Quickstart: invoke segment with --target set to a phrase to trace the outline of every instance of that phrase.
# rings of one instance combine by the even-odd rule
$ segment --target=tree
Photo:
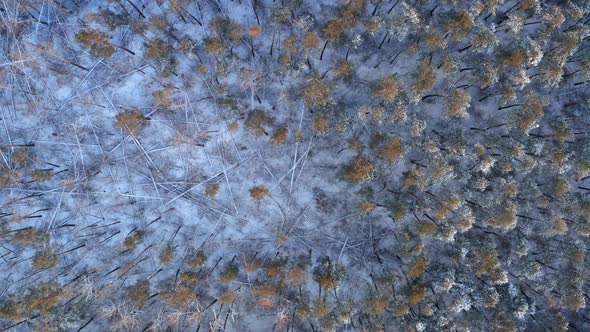
[[[391,103],[395,102],[398,97],[400,96],[401,92],[401,85],[395,76],[387,76],[380,80],[375,87],[373,91],[373,94],[384,102]]]
[[[270,125],[272,122],[271,118],[263,111],[259,110],[254,110],[249,112],[247,117],[244,123],[245,128],[254,136],[260,136],[267,133],[263,127]]]
[[[313,276],[315,281],[317,282],[321,289],[334,289],[338,286],[339,282],[343,280],[345,276],[345,272],[342,266],[338,264],[333,264],[328,257],[324,257],[319,259],[317,264],[313,271]]]
[[[333,43],[337,43],[340,39],[342,36],[344,32],[344,27],[341,23],[340,20],[330,20],[326,25],[323,31],[324,38],[328,41],[332,42]]]
[[[132,230],[132,235],[128,236],[124,241],[124,246],[128,249],[135,249],[143,240],[145,235],[145,231],[141,230],[134,230],[133,232]]]
[[[85,30],[82,30],[76,34],[76,40],[85,47],[90,49],[91,53],[94,57],[103,57],[107,58],[113,55],[115,48],[109,41],[111,37],[107,34],[95,29],[89,29]]]
[[[51,247],[48,246],[43,249],[37,252],[33,258],[32,264],[34,268],[39,269],[47,269],[52,267],[56,265],[58,260],[58,256]]]
[[[144,306],[149,298],[150,294],[150,284],[149,280],[144,280],[139,281],[133,285],[126,288],[126,293],[129,300],[140,308]]]
[[[255,186],[250,189],[250,195],[252,199],[258,202],[262,201],[269,193],[269,190],[265,187],[261,185],[257,185],[259,186]]]
[[[422,94],[428,90],[432,88],[436,80],[436,74],[427,61],[422,61],[417,70],[415,78],[415,82],[412,89],[417,99],[421,98]]]
[[[283,127],[276,129],[271,139],[272,144],[277,145],[282,145],[286,143],[288,136],[288,129],[284,127]]]
[[[161,250],[159,258],[162,265],[169,265],[172,261],[174,258],[175,253],[175,249],[172,245],[168,244]]]
[[[467,111],[470,107],[471,97],[466,91],[458,89],[453,89],[447,97],[446,103],[447,105],[447,113],[452,117],[464,117],[468,115]]]
[[[239,274],[239,266],[236,264],[232,262],[233,263],[228,263],[222,271],[219,276],[222,283],[229,283],[237,278]]]
[[[139,135],[147,125],[145,116],[138,111],[130,111],[121,113],[116,116],[116,120],[115,127],[122,128],[126,130],[131,134],[135,135]]]
[[[493,227],[502,229],[507,230],[513,229],[516,225],[517,221],[516,216],[516,206],[510,203],[500,207],[498,212],[487,220],[487,224]]]
[[[360,184],[369,181],[374,175],[375,169],[373,163],[366,157],[359,155],[353,159],[344,167],[343,174],[344,178],[349,181],[355,184]]]
[[[207,256],[203,250],[197,250],[193,248],[191,248],[188,252],[186,256],[186,261],[187,265],[193,269],[195,269],[203,265],[207,262]]]
[[[307,106],[311,108],[316,107],[326,107],[330,101],[331,95],[331,88],[326,84],[316,79],[312,79],[310,83],[303,88],[303,98]]]
[[[458,40],[463,38],[468,35],[471,30],[474,26],[474,20],[471,14],[467,10],[463,10],[458,12],[454,11],[449,12],[446,19],[445,25],[444,25],[446,29],[451,35],[454,40]]]

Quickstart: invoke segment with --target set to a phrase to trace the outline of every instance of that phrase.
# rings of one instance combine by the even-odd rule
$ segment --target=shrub
[[[262,33],[262,27],[258,25],[253,25],[248,28],[248,35],[253,38],[257,38],[261,37]]]
[[[145,44],[146,50],[145,55],[146,59],[156,59],[160,60],[169,56],[171,49],[172,51],[172,46],[161,38],[156,38],[151,40]]]
[[[11,156],[13,161],[17,163],[22,166],[29,166],[31,163],[31,157],[28,149],[24,148],[17,148],[19,149],[15,149]]]
[[[294,287],[301,285],[307,278],[307,273],[304,267],[298,265],[293,267],[287,272],[287,281]]]
[[[312,126],[312,130],[314,134],[318,135],[327,133],[329,129],[329,125],[328,118],[327,114],[323,113],[316,113],[316,114],[313,119]]]
[[[492,275],[494,274],[496,270],[498,265],[497,258],[497,253],[494,251],[487,251],[489,252],[484,252],[480,254],[477,260],[477,269],[476,271],[477,275],[481,275],[485,274]]]
[[[426,270],[427,264],[427,262],[424,256],[418,256],[414,261],[411,266],[409,271],[408,276],[413,279],[419,278]]]
[[[474,20],[470,13],[466,10],[463,10],[459,12],[452,11],[445,23],[445,28],[450,31],[454,40],[458,40],[464,37],[470,32],[474,25]]]
[[[52,176],[52,174],[46,170],[38,169],[31,172],[30,175],[33,181],[35,181],[40,182],[49,180]]]
[[[217,37],[211,37],[213,38],[208,38],[204,40],[204,43],[206,51],[213,54],[219,54],[223,52],[225,47],[221,38]]]
[[[386,309],[389,302],[389,298],[387,296],[381,295],[369,300],[367,306],[367,312],[372,315],[376,315],[384,313]]]
[[[429,222],[421,221],[416,224],[416,230],[420,235],[425,236],[429,236],[435,233],[438,229],[437,225],[431,222]]]
[[[353,67],[352,63],[348,61],[342,60],[337,63],[334,68],[334,72],[338,75],[338,77],[344,78],[348,78],[351,75]]]
[[[357,205],[357,209],[361,215],[367,215],[372,211],[374,210],[376,206],[373,202],[369,201],[363,201]]]

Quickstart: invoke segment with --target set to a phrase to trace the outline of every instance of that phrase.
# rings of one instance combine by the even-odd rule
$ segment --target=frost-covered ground
[[[473,1],[391,1],[387,0],[309,1],[236,0],[6,1],[0,3],[1,58],[0,63],[0,330],[128,331],[193,330],[260,331],[377,331],[582,331],[590,329],[587,244],[590,233],[590,52],[590,3],[586,1],[489,0]]]

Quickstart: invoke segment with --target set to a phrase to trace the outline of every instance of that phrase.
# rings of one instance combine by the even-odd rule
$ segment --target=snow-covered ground
[[[485,331],[590,330],[587,247],[590,230],[590,108],[589,1],[421,1],[355,0],[346,1],[204,0],[51,1],[31,0],[1,2],[0,126],[0,330],[127,331],[170,330],[287,331]]]

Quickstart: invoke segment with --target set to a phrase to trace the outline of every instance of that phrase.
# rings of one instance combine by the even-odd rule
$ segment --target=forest
[[[590,331],[590,0],[1,0],[0,13],[0,331],[312,331],[463,331]]]

